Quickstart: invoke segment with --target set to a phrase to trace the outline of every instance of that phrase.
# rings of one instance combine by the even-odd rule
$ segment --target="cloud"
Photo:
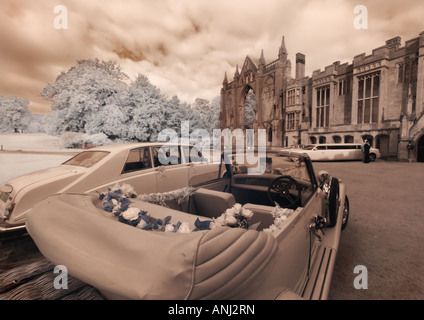
[[[53,25],[56,0],[35,1],[25,0],[2,0],[0,14],[0,36],[2,47],[0,54],[0,95],[25,97],[31,100],[30,108],[34,111],[41,112],[49,109],[49,104],[40,100],[39,93],[48,82],[53,82],[60,72],[68,70],[80,59],[98,58],[102,60],[115,60],[133,80],[138,73],[146,74],[152,82],[170,96],[176,95],[183,101],[192,102],[197,97],[211,99],[219,94],[225,71],[231,81],[237,64],[241,65],[247,55],[257,60],[263,48],[266,61],[271,62],[277,58],[282,36],[285,36],[289,57],[294,62],[295,53],[300,52],[306,54],[306,75],[317,69],[322,69],[336,61],[351,62],[355,55],[371,50],[384,44],[386,40],[399,35],[404,41],[416,37],[424,28],[424,23],[421,14],[424,10],[424,3],[420,0],[365,0],[360,3],[368,8],[369,30],[356,30],[352,24],[355,17],[353,9],[359,3],[355,0],[230,0],[163,0],[91,1],[65,0],[60,3],[68,9],[68,30],[56,30]]]

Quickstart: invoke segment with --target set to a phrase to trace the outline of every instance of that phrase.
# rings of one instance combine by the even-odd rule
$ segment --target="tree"
[[[208,99],[196,98],[195,102],[191,106],[193,114],[191,126],[194,129],[204,129],[212,134],[213,129],[219,129],[220,97],[215,97],[211,103]]]
[[[47,119],[49,118],[49,114],[31,114],[29,118],[29,124],[27,128],[26,129],[27,132],[35,133],[46,132]]]
[[[215,99],[211,105],[207,99],[197,99],[194,108],[181,102],[176,95],[169,99],[144,75],[140,74],[129,84],[125,81],[129,79],[114,62],[103,62],[96,60],[81,60],[65,73],[61,73],[53,84],[49,84],[43,89],[42,96],[52,102],[52,112],[49,118],[47,132],[56,135],[60,135],[65,132],[79,132],[91,135],[104,132],[109,138],[118,138],[125,141],[156,141],[160,132],[165,129],[172,129],[181,135],[181,122],[190,120],[190,129],[205,129],[211,133],[213,128],[218,128],[219,98]]]
[[[169,99],[165,105],[165,111],[166,127],[175,130],[180,137],[181,135],[181,130],[182,122],[189,121],[191,125],[193,123],[195,116],[192,111],[190,107],[187,103],[182,103],[177,96],[174,96],[170,99]]]
[[[245,110],[244,119],[245,123],[253,123],[255,119],[255,111],[254,113],[256,103],[255,99],[255,94],[251,89],[246,96],[245,103]]]
[[[149,141],[156,141],[159,132],[166,127],[167,116],[165,107],[167,103],[166,97],[162,94],[158,88],[152,84],[150,82],[146,76],[139,74],[136,79],[130,86],[124,103],[123,111],[127,118],[125,122],[126,132],[126,137],[128,140]]]
[[[214,98],[213,99],[211,103],[211,109],[209,115],[210,116],[209,120],[210,126],[209,130],[218,129],[220,128],[220,123],[219,119],[220,115],[220,110],[221,106],[220,105],[220,101],[221,101],[219,96],[218,96]]]
[[[107,104],[97,112],[94,112],[87,116],[88,121],[85,125],[85,132],[90,135],[101,133],[106,135],[111,138],[122,138],[126,136],[127,132],[125,126],[125,122],[127,117],[122,110],[121,106],[115,103],[113,104]]]
[[[49,84],[42,90],[42,96],[46,99],[52,101],[52,112],[50,132],[54,134],[60,134],[67,131],[80,132],[85,132],[88,130],[92,134],[105,131],[111,132],[110,127],[103,127],[102,119],[97,119],[98,115],[107,111],[119,109],[121,105],[121,101],[127,89],[127,85],[125,82],[128,78],[115,63],[110,61],[105,62],[96,60],[81,60],[73,67],[66,72],[62,72],[53,84]],[[97,126],[92,123],[95,119]]]
[[[26,99],[18,98],[14,96],[6,97],[0,96],[0,112],[1,116],[0,121],[0,131],[5,132],[17,132],[22,131],[27,128],[30,122],[31,113],[28,108],[29,101]]]

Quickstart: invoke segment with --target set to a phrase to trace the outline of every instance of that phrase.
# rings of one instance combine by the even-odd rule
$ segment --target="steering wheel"
[[[290,176],[284,175],[273,180],[269,186],[267,191],[268,197],[271,203],[277,202],[281,207],[291,208],[297,205],[300,199],[301,193],[301,187],[297,181]],[[293,190],[296,192],[292,193],[289,191]]]

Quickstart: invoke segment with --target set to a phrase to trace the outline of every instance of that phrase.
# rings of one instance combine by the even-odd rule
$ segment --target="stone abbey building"
[[[386,41],[384,45],[373,50],[371,55],[361,54],[354,57],[352,63],[341,63],[337,61],[321,70],[314,71],[309,77],[305,75],[306,56],[300,53],[296,54],[294,78],[292,76],[292,64],[288,57],[283,37],[277,60],[266,63],[263,52],[256,63],[247,55],[241,69],[237,66],[233,80],[229,82],[226,73],[221,92],[221,129],[265,129],[267,133],[267,143],[269,147],[283,147],[322,143],[332,143],[349,142],[362,143],[363,139],[368,139],[374,147],[379,148],[383,157],[424,162],[424,31],[418,37],[408,40],[402,47],[400,36]]]

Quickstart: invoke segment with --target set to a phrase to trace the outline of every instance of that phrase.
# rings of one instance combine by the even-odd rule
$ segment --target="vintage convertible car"
[[[0,189],[0,232],[25,228],[26,215],[35,203],[55,193],[72,192],[92,192],[104,189],[117,183],[127,183],[132,185],[138,193],[163,192],[187,186],[191,182],[210,180],[212,173],[215,177],[219,164],[209,163],[190,146],[167,145],[166,150],[163,143],[126,143],[93,148],[82,152],[59,166],[35,172],[15,178],[7,182]]]
[[[84,194],[68,193],[53,195],[35,205],[28,215],[27,230],[44,256],[54,264],[65,266],[71,275],[97,288],[104,297],[110,299],[176,299],[327,299],[342,230],[346,227],[349,214],[349,204],[345,184],[322,170],[316,177],[310,158],[301,153],[267,152],[265,157],[258,160],[263,166],[263,172],[249,173],[247,165],[231,154],[225,154],[215,179],[165,193],[136,195],[130,185],[117,185],[98,194]]]

